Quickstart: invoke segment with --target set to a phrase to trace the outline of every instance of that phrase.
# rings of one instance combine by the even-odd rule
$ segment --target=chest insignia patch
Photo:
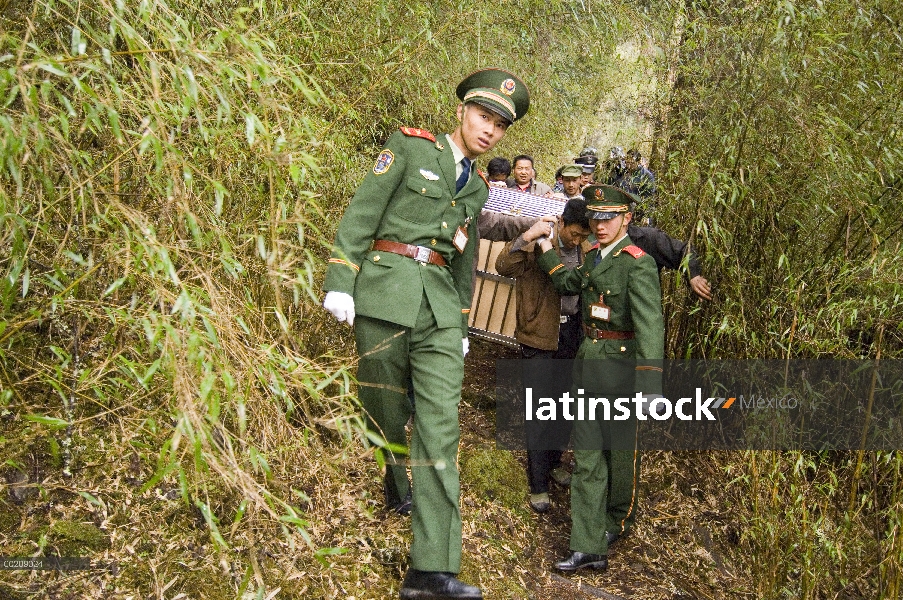
[[[378,157],[373,169],[374,175],[380,175],[388,172],[395,159],[394,154],[389,150],[383,150]]]
[[[437,181],[440,177],[436,174],[431,171],[424,169],[420,169],[420,174],[426,179],[430,181]]]

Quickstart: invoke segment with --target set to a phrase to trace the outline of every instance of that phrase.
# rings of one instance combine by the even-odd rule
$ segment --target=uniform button
[[[608,295],[611,294],[610,290],[606,290],[606,292],[604,292]]]
[[[626,347],[622,346],[620,349],[621,352],[626,352]]]
[[[593,342],[591,343],[595,344],[599,341],[597,339],[593,339]]]
[[[431,245],[434,246],[437,244],[437,240],[436,239],[432,239],[430,242]]]
[[[446,222],[442,222],[442,226],[443,228],[447,228],[448,227]]]
[[[456,201],[453,200],[451,203],[451,206],[454,206],[452,207],[456,206]]]
[[[422,188],[421,193],[424,194],[426,193],[426,188]]]
[[[380,255],[375,255],[372,260],[375,262],[378,262],[380,259]]]

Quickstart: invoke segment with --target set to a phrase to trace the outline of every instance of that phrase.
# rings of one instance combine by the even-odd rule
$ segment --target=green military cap
[[[579,177],[583,174],[582,165],[569,164],[561,168],[561,176],[575,177]]]
[[[507,71],[495,68],[487,68],[475,72],[469,75],[457,86],[456,95],[464,103],[474,102],[504,117],[512,123],[523,117],[527,113],[529,106],[529,92],[526,85],[518,77]]]
[[[587,202],[587,218],[598,220],[610,220],[624,213],[631,212],[630,204],[636,201],[633,196],[616,187],[607,185],[592,185],[585,188],[582,193]]]

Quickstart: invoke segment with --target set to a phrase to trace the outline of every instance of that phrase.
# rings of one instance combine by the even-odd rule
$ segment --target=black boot
[[[410,484],[404,497],[402,498],[399,492],[390,466],[388,467],[384,478],[384,491],[386,503],[386,509],[391,512],[405,516],[410,514],[412,506],[412,498]]]
[[[608,561],[607,556],[596,554],[588,554],[576,551],[572,551],[571,555],[566,559],[555,564],[555,569],[565,572],[575,572],[581,569],[586,568],[603,571],[607,569],[608,565]]]
[[[460,581],[452,573],[440,572],[420,571],[413,569],[409,569],[405,577],[400,594],[401,600],[433,599],[449,599],[482,600],[483,596],[479,588]]]

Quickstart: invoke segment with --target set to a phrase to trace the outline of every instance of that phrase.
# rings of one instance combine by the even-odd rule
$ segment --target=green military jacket
[[[598,339],[584,338],[577,359],[627,358],[636,360],[636,390],[648,393],[661,392],[661,361],[664,355],[664,329],[661,302],[661,291],[657,267],[653,258],[632,244],[630,237],[625,237],[596,265],[599,248],[597,243],[588,253],[582,265],[572,270],[566,269],[555,251],[550,249],[538,258],[537,264],[549,274],[559,294],[581,294],[581,313],[584,324],[592,328],[610,331],[633,331],[635,337],[631,339]],[[608,321],[593,317],[592,305],[601,301],[610,308]]]
[[[324,284],[325,291],[339,291],[353,295],[357,314],[410,327],[414,326],[424,294],[428,300],[439,328],[462,327],[462,336],[466,337],[471,298],[471,276],[474,252],[478,243],[477,220],[488,197],[488,183],[475,173],[459,193],[455,193],[456,175],[453,154],[445,135],[437,139],[424,130],[404,128],[389,138],[374,167],[357,190],[339,225]],[[427,247],[441,254],[447,263],[442,267],[387,252],[373,251],[369,247],[374,240],[384,240]],[[451,242],[460,226],[469,237],[462,253]]]

